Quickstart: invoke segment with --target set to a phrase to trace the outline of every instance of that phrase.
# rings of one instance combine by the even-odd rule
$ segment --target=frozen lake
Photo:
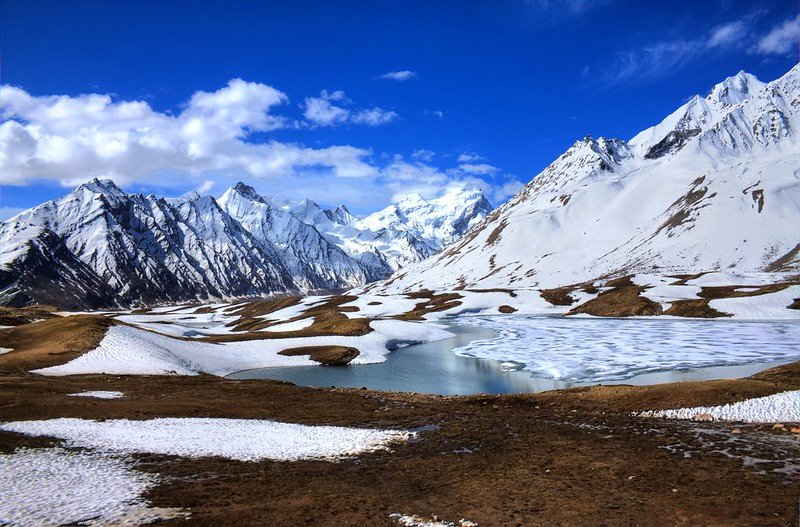
[[[374,389],[443,394],[506,393],[532,392],[591,384],[641,384],[740,377],[750,375],[772,366],[800,359],[800,323],[793,321],[743,321],[721,320],[574,318],[505,315],[481,317],[462,317],[450,328],[457,336],[441,341],[410,346],[391,352],[384,363],[342,367],[293,367],[265,368],[234,373],[229,378],[266,378],[310,386],[368,387]]]

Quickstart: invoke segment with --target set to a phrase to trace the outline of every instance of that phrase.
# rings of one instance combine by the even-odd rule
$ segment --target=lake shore
[[[136,455],[141,470],[160,474],[163,481],[144,496],[156,507],[190,509],[190,520],[172,520],[185,525],[256,524],[280,517],[284,525],[397,525],[391,513],[416,514],[456,521],[463,517],[481,525],[622,524],[659,525],[667,524],[784,525],[795,519],[800,453],[794,433],[768,425],[664,420],[631,416],[638,411],[723,404],[800,388],[800,363],[789,364],[740,380],[694,382],[648,386],[601,386],[522,395],[452,397],[347,389],[315,389],[262,380],[234,381],[205,375],[188,377],[88,375],[51,378],[8,375],[0,377],[0,421],[72,417],[90,419],[150,419],[158,417],[212,417],[272,419],[296,423],[421,430],[414,441],[342,461],[241,462],[220,458],[189,459],[148,454]],[[19,447],[42,447],[56,444],[53,440],[0,431],[0,451],[7,453]],[[124,397],[109,400],[65,395],[88,390],[119,391]]]

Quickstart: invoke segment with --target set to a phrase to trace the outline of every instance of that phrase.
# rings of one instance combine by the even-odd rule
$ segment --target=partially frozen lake
[[[591,384],[649,384],[680,381],[743,377],[775,365],[800,359],[800,323],[793,321],[764,321],[578,318],[503,315],[493,316],[460,317],[450,330],[457,334],[454,338],[406,347],[392,352],[384,363],[343,367],[296,367],[264,368],[231,374],[229,378],[267,378],[311,386],[366,387],[376,389],[445,394],[508,393],[530,392]]]

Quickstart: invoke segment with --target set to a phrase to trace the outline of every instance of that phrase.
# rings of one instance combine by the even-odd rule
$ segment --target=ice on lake
[[[458,322],[492,329],[498,334],[495,338],[473,341],[452,351],[460,355],[516,364],[533,375],[567,382],[596,383],[619,381],[648,373],[761,363],[784,362],[800,358],[800,323],[792,321],[770,321],[766,322],[721,320],[631,319],[545,317],[504,315],[506,316],[462,317]]]

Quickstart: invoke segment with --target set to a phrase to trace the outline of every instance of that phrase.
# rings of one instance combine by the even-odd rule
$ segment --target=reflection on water
[[[227,378],[242,379],[258,378],[288,381],[301,385],[320,387],[366,387],[372,389],[394,391],[408,391],[447,395],[462,395],[480,393],[519,393],[540,391],[567,386],[561,382],[532,377],[527,373],[516,371],[506,371],[498,362],[454,355],[451,350],[456,347],[463,346],[474,340],[493,338],[495,334],[491,329],[462,326],[452,326],[447,329],[457,335],[453,338],[401,348],[390,353],[384,363],[339,367],[309,366],[265,368],[234,373]]]
[[[265,368],[238,372],[227,376],[233,379],[251,379],[256,378],[288,381],[300,385],[320,387],[365,387],[378,390],[405,391],[446,395],[462,395],[482,393],[521,393],[580,386],[597,383],[571,382],[549,378],[521,370],[524,364],[499,357],[495,360],[453,354],[453,349],[469,347],[470,343],[489,342],[498,334],[488,327],[452,325],[447,329],[457,335],[452,338],[430,343],[413,345],[391,352],[384,363],[341,367],[311,366]],[[789,360],[776,361],[753,364],[685,369],[636,374],[626,379],[607,382],[602,384],[640,384],[743,377]],[[524,324],[537,323],[529,319]]]

